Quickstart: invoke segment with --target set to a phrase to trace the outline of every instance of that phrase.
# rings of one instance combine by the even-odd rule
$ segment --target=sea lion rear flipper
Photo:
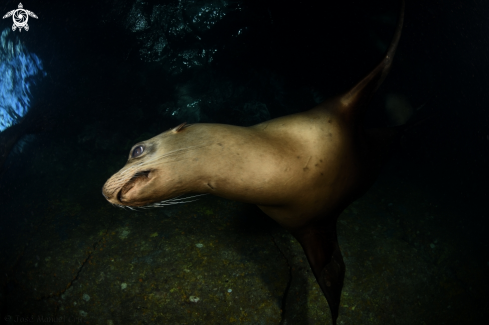
[[[299,241],[306,255],[312,270],[317,280],[330,307],[333,323],[335,325],[339,311],[339,307],[345,272],[345,266],[338,243],[336,231],[336,218],[334,222],[318,226],[316,225],[308,227],[299,231],[292,231],[292,235]]]
[[[368,102],[371,96],[383,82],[391,67],[393,58],[397,48],[401,34],[404,18],[404,12],[405,2],[402,0],[400,12],[395,33],[386,54],[381,62],[365,77],[346,93],[340,97],[341,107],[342,114],[350,120],[355,120],[362,121],[367,107],[366,103]]]

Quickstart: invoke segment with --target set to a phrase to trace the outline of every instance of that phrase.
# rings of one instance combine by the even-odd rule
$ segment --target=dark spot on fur
[[[214,187],[209,183],[207,183],[207,186],[212,189],[214,189]]]
[[[332,123],[332,122],[331,118],[329,121],[328,119],[328,123]]]
[[[320,162],[324,162],[321,160],[320,158]]]
[[[315,166],[317,167],[318,165],[316,162]]]
[[[216,143],[220,146],[224,146],[220,143]]]
[[[297,159],[300,159],[300,156],[297,156]]]
[[[308,167],[304,167],[303,170],[304,172],[305,170],[305,172],[309,170],[309,168]]]
[[[323,176],[323,173],[320,173],[321,176]]]

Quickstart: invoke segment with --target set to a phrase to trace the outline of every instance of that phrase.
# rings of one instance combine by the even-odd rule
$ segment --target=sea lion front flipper
[[[333,324],[335,324],[338,316],[341,293],[343,285],[345,273],[345,266],[338,242],[336,231],[336,217],[333,222],[326,224],[310,226],[304,229],[290,232],[299,241],[306,255],[314,275],[323,292],[324,295],[328,302],[333,320]]]

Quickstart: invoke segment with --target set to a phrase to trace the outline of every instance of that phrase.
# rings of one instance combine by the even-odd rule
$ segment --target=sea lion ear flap
[[[187,122],[185,122],[181,124],[171,130],[173,134],[174,133],[177,133],[181,131],[181,130],[187,126]]]

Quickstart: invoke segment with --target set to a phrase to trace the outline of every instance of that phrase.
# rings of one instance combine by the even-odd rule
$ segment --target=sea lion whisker
[[[156,203],[155,203],[141,207],[145,209],[156,208],[160,207],[161,206]]]
[[[198,199],[194,200],[180,201],[178,201],[168,202],[167,205],[171,205],[180,204],[188,203],[196,201],[198,201]]]
[[[118,204],[112,203],[112,205],[118,208],[124,209],[123,206],[122,206]]]
[[[170,199],[157,202],[143,207],[160,207],[173,205],[180,204],[188,203],[197,201],[199,199],[193,200],[188,200],[191,199],[206,195],[208,194],[206,193],[203,194],[199,194],[191,196],[180,198],[180,196]]]
[[[196,201],[198,200],[191,200],[189,201],[181,201],[171,202],[167,202],[167,205],[171,205],[182,204]]]
[[[167,200],[159,202],[158,203],[158,204],[165,205],[172,205],[186,203],[197,201],[199,199],[193,200],[188,200],[192,198],[190,197],[188,198],[184,198],[174,201]]]
[[[180,203],[180,202],[172,203],[158,202],[147,206],[148,207],[161,207],[173,205]],[[181,202],[183,203],[184,203],[186,202]]]
[[[199,194],[191,196],[187,196],[187,197],[180,198],[180,196],[178,196],[174,198],[162,201],[162,202],[173,201],[181,201],[185,200],[202,196],[207,195],[209,195],[206,193],[202,193],[204,194]]]

